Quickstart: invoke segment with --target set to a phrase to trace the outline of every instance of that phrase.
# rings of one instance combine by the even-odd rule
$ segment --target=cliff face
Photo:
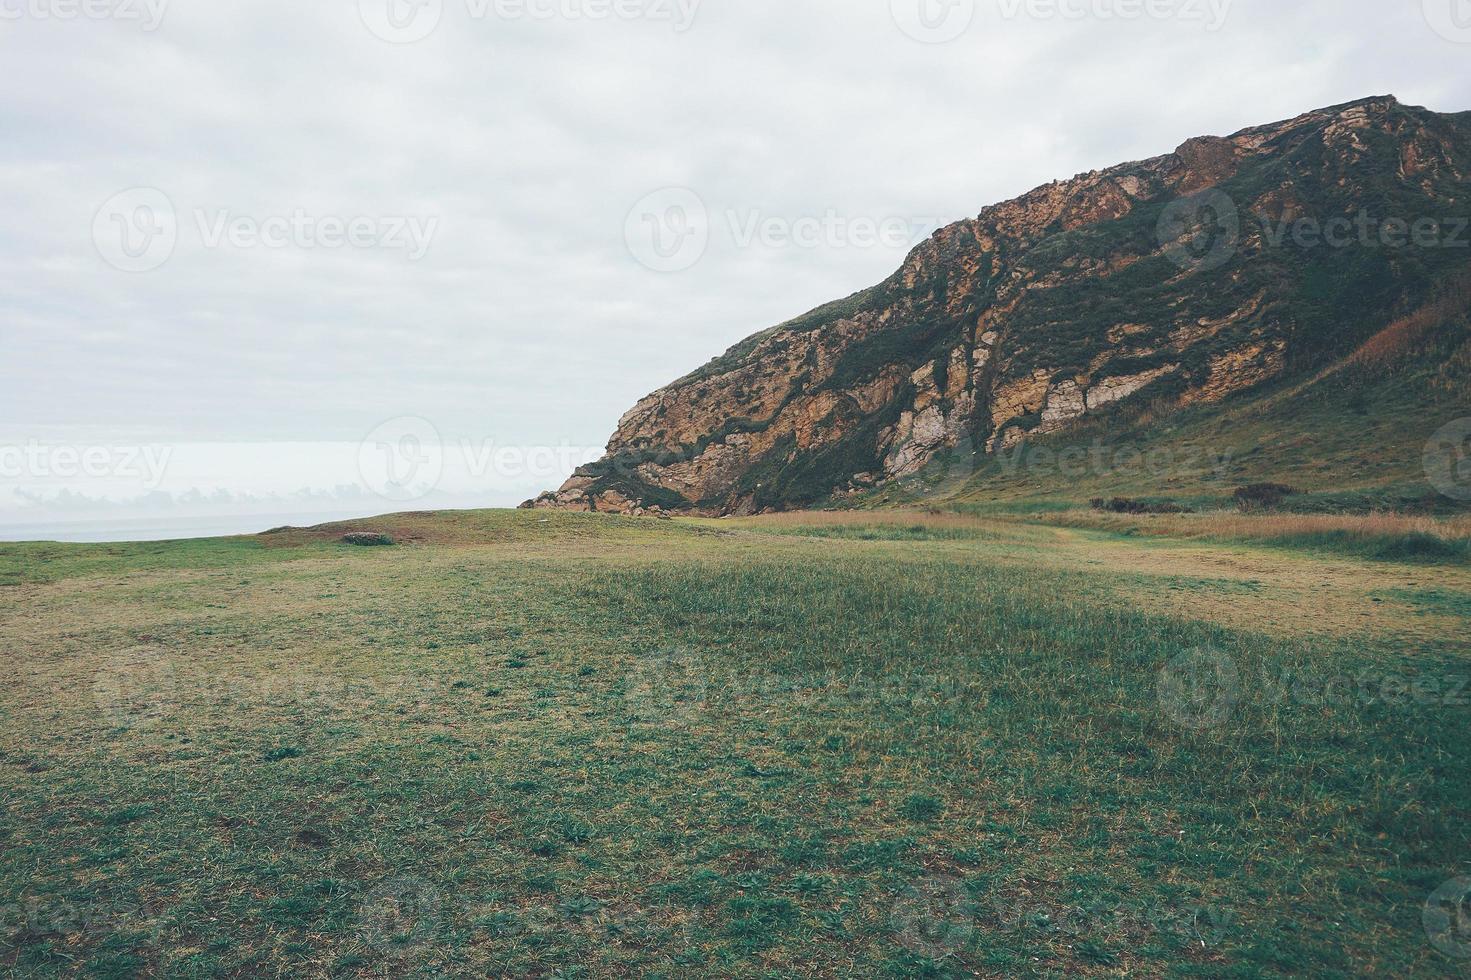
[[[657,509],[722,514],[805,506],[923,470],[932,461],[995,451],[1144,399],[1161,411],[1222,399],[1346,354],[1471,258],[1471,114],[1440,115],[1381,96],[1232,135],[1191,139],[1171,154],[1053,183],[943,229],[912,251],[899,271],[882,284],[749,338],[709,364],[640,401],[621,419],[605,458],[527,506],[614,511]]]

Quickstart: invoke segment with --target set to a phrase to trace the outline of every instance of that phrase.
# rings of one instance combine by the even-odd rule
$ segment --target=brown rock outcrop
[[[1403,213],[1378,217],[1449,216],[1471,212],[1471,118],[1442,115],[1377,97],[1221,137],[1188,139],[1174,153],[1049,184],[940,230],[913,250],[889,281],[751,337],[699,370],[640,401],[621,419],[605,459],[528,505],[627,512],[650,507],[716,514],[802,506],[923,471],[940,457],[993,451],[1063,430],[1090,416],[1126,410],[1136,398],[1166,405],[1210,404],[1340,356],[1380,328],[1460,257],[1448,251],[1310,247],[1280,234],[1282,221],[1350,217],[1387,200]],[[1208,192],[1212,213],[1195,215],[1191,196]]]

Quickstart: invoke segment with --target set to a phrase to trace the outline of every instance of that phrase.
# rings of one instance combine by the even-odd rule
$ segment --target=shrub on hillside
[[[351,532],[343,536],[342,541],[349,545],[365,547],[378,547],[391,546],[395,543],[389,536],[377,533],[359,532]]]
[[[1097,498],[1090,502],[1094,510],[1123,514],[1180,514],[1193,513],[1190,509],[1171,502],[1149,502],[1119,497],[1109,500]]]
[[[1295,489],[1287,485],[1267,482],[1240,487],[1234,491],[1234,496],[1241,509],[1273,508],[1279,505],[1288,497],[1297,493]]]

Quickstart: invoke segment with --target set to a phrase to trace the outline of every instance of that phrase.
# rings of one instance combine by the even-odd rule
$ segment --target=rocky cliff
[[[884,283],[755,335],[704,367],[643,399],[621,419],[605,458],[526,506],[624,512],[649,509],[724,514],[806,506],[920,472],[938,461],[989,453],[1146,400],[1158,412],[1210,402],[1305,372],[1349,352],[1471,260],[1471,113],[1442,115],[1378,96],[1237,133],[1189,140],[1171,154],[1049,184],[936,232]]]

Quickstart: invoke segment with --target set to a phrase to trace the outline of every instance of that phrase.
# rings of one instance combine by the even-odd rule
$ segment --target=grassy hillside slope
[[[1181,412],[1159,412],[1149,404],[1126,407],[1094,418],[1071,431],[989,455],[973,455],[968,448],[941,459],[916,478],[858,499],[863,506],[887,506],[924,501],[986,510],[1053,509],[1116,496],[1174,502],[1201,509],[1232,505],[1232,491],[1243,485],[1270,481],[1301,490],[1281,505],[1288,512],[1366,513],[1372,510],[1445,514],[1466,510],[1466,503],[1431,486],[1424,461],[1427,440],[1444,425],[1471,416],[1471,291],[1462,280],[1429,306],[1389,325],[1350,355],[1308,378],[1283,383],[1218,404],[1198,405]]]

